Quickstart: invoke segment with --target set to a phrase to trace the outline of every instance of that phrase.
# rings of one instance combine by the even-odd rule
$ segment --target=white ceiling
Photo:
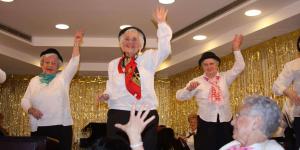
[[[156,29],[151,20],[152,13],[155,7],[159,5],[158,0],[112,0],[108,1],[100,0],[53,0],[49,1],[43,0],[16,0],[11,3],[5,3],[0,1],[0,24],[4,25],[25,34],[30,36],[33,39],[30,41],[23,39],[4,30],[0,30],[0,67],[8,73],[19,74],[35,74],[39,72],[38,64],[40,52],[50,47],[58,48],[65,59],[69,59],[71,55],[73,36],[76,30],[82,29],[86,32],[83,45],[81,49],[81,59],[80,74],[91,75],[107,75],[107,65],[109,61],[121,55],[120,50],[118,47],[117,35],[119,31],[119,26],[123,24],[130,24],[140,28],[147,34],[147,48],[153,48],[157,47],[156,36]],[[230,41],[235,33],[240,33],[246,36],[242,49],[264,41],[281,34],[287,33],[300,28],[300,0],[294,0],[186,0],[177,0],[173,5],[163,5],[169,9],[168,22],[175,33],[172,42],[172,54],[167,61],[164,62],[158,70],[158,76],[169,76],[196,66],[200,55],[205,51],[212,50],[220,56],[224,56],[231,52]],[[233,3],[241,3],[201,23],[194,23],[204,18]],[[247,17],[243,15],[244,11],[255,8],[262,10],[262,15],[255,17]],[[54,29],[56,23],[65,23],[70,25],[70,29],[65,31]],[[191,38],[197,34],[204,34],[208,36],[208,39],[204,41],[195,41]]]

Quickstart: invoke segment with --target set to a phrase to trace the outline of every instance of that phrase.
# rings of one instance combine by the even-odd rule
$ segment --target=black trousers
[[[72,130],[72,126],[65,126],[59,125],[55,125],[53,126],[42,126],[38,127],[37,131],[30,134],[33,136],[45,136],[53,138],[59,140],[59,146],[60,150],[71,150],[72,148],[72,137],[73,133]]]
[[[295,117],[294,119],[293,126],[296,137],[296,150],[299,150],[300,146],[300,117]]]
[[[195,136],[195,140],[194,144],[195,146],[195,150],[219,150],[221,147],[230,142],[233,140],[232,136],[233,132],[233,128],[230,122],[219,122],[219,116],[217,122],[207,122],[203,120],[198,116],[198,123],[197,132]]]
[[[129,143],[128,137],[126,134],[126,133],[119,129],[114,126],[116,123],[125,124],[129,121],[130,113],[130,111],[129,111],[111,109],[108,111],[107,118],[107,136],[110,138],[116,138],[124,140],[127,143]],[[148,115],[147,118],[148,118],[154,115],[155,117],[155,119],[148,124],[145,128],[142,134],[142,139],[144,147],[145,150],[156,150],[157,148],[157,129],[159,118],[158,114],[156,110],[151,110]]]

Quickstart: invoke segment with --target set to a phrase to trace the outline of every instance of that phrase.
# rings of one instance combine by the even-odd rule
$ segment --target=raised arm
[[[84,32],[80,31],[77,31],[75,35],[74,42],[73,50],[72,55],[72,57],[75,57],[80,55],[80,47],[83,41]]]
[[[83,39],[84,33],[81,31],[77,31],[74,37],[74,44],[72,52],[72,57],[65,68],[63,69],[62,73],[64,78],[66,82],[66,83],[70,83],[72,79],[76,73],[79,65],[80,47],[83,41]]]
[[[152,61],[153,67],[153,69],[155,69],[169,56],[171,52],[171,48],[170,41],[172,37],[172,31],[168,24],[166,22],[167,13],[168,13],[167,9],[166,9],[162,7],[158,7],[153,14],[154,21],[157,23],[158,27],[157,33],[158,41],[158,50],[146,51],[146,55],[150,55],[145,59],[149,59],[151,63]]]
[[[241,53],[241,48],[240,48],[242,44],[243,40],[243,36],[240,34],[236,34],[232,42],[232,50],[234,54],[235,60],[233,67],[229,70],[225,72],[226,80],[227,83],[230,84],[234,81],[239,74],[244,70],[245,66],[244,58],[243,57]]]

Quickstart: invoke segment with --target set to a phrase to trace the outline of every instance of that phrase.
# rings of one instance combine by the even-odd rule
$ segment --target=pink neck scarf
[[[220,81],[220,76],[218,75],[214,77],[215,78],[209,79],[209,78],[205,76],[204,79],[207,81],[211,84],[210,92],[209,93],[209,101],[210,99],[213,103],[217,104],[220,104],[221,103],[223,99],[222,94],[222,92],[219,85],[218,86],[219,79]]]

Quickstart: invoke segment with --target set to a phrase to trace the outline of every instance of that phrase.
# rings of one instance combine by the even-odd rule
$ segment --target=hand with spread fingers
[[[115,128],[116,127],[124,131],[128,135],[131,145],[132,148],[138,148],[141,150],[143,149],[142,144],[141,138],[141,134],[145,128],[151,121],[155,119],[155,116],[150,116],[152,117],[147,118],[148,115],[150,110],[148,109],[144,109],[143,105],[139,111],[138,111],[136,115],[135,116],[136,110],[136,106],[133,105],[132,109],[131,109],[129,121],[128,120],[127,124],[121,125],[123,124],[115,124]],[[140,146],[136,147],[134,147],[138,145]]]

